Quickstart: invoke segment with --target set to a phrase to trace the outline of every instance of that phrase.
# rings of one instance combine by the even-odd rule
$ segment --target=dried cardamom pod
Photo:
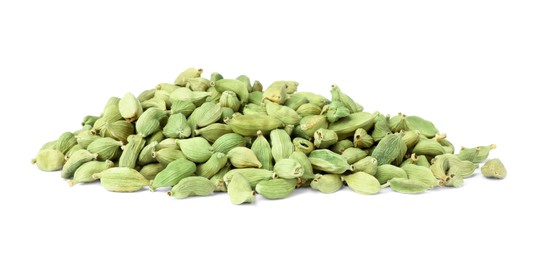
[[[502,179],[506,177],[506,169],[502,162],[498,159],[491,159],[485,163],[481,169],[481,172],[485,177],[492,178]]]
[[[272,149],[269,143],[265,137],[263,135],[261,131],[259,131],[258,130],[257,137],[254,141],[251,146],[251,149],[254,153],[261,164],[261,168],[268,170],[272,170],[273,166],[273,162]]]
[[[187,139],[177,139],[177,143],[183,153],[187,159],[193,162],[198,163],[204,163],[210,158],[213,153],[213,148],[205,138],[199,137],[194,137]]]
[[[280,178],[287,179],[292,179],[301,177],[304,173],[304,169],[303,169],[301,164],[295,160],[293,159],[281,159],[275,163],[273,171],[274,171],[275,176]]]
[[[234,133],[228,133],[221,136],[213,143],[212,147],[214,152],[220,152],[226,154],[232,149],[236,147],[245,147],[246,145],[246,141],[244,137],[238,134]]]
[[[389,183],[389,184],[392,190],[397,191],[395,192],[410,194],[415,194],[424,192],[429,189],[430,189],[430,185],[429,185],[417,180],[404,178],[393,178],[387,182]]]
[[[406,150],[406,146],[402,140],[400,134],[391,134],[381,139],[372,153],[371,156],[376,158],[378,162],[378,165],[382,165],[390,163],[400,156],[401,149],[404,147]]]
[[[327,194],[333,193],[341,189],[343,182],[341,178],[341,175],[333,174],[316,174],[314,179],[312,180],[310,185],[311,187],[312,188],[321,192]]]
[[[339,154],[337,154],[329,150],[325,149],[319,149],[311,152],[308,157],[314,169],[321,171],[327,172],[328,173],[341,174],[347,171],[347,170],[351,170],[351,166],[347,162],[346,158]]]
[[[283,126],[280,120],[271,116],[265,115],[241,115],[229,119],[226,123],[232,128],[233,132],[237,133],[244,136],[257,136],[257,131],[259,130],[263,132],[263,134],[268,134],[272,130]]]
[[[145,140],[142,136],[138,135],[132,135],[127,138],[127,142],[119,159],[118,167],[124,167],[135,168],[139,155],[141,151],[145,145]]]
[[[187,118],[181,113],[176,113],[178,114],[173,114],[169,116],[167,124],[164,127],[162,133],[163,131],[164,136],[168,137],[169,138],[177,138],[182,139],[190,137],[190,136],[192,132],[190,127],[187,122]]]
[[[354,133],[354,147],[361,148],[367,148],[371,147],[374,143],[373,137],[368,134],[366,130],[362,128],[358,128]]]
[[[219,152],[214,152],[207,162],[198,165],[196,170],[196,174],[203,177],[208,178],[210,178],[216,174],[227,164],[228,160],[226,154]]]
[[[143,110],[142,106],[140,102],[132,93],[128,92],[124,95],[124,96],[119,102],[118,107],[119,105],[119,111],[121,115],[126,121],[131,122],[135,121],[143,112]]]
[[[173,188],[168,193],[168,195],[180,199],[185,198],[191,196],[207,196],[213,193],[216,187],[210,180],[204,177],[198,176],[192,176],[181,179],[175,186],[174,184]]]
[[[270,132],[271,147],[272,151],[272,155],[277,164],[279,160],[288,158],[293,151],[294,150],[294,146],[289,135],[285,131],[281,129],[275,129]]]
[[[269,180],[263,180],[258,183],[255,187],[255,191],[259,194],[268,199],[282,199],[287,197],[295,190],[296,186],[296,179],[273,179]]]
[[[380,192],[381,186],[378,180],[373,176],[367,173],[361,172],[357,172],[352,174],[341,176],[350,189],[358,193],[369,195],[376,194]]]
[[[37,155],[35,159],[31,161],[36,164],[39,169],[43,171],[56,171],[62,169],[65,162],[65,158],[64,154],[54,149],[46,148],[40,150]]]
[[[392,165],[388,164],[384,164],[377,167],[377,170],[375,176],[381,185],[383,185],[389,181],[394,178],[408,178],[406,171],[399,167]]]
[[[165,169],[158,173],[150,184],[150,189],[154,190],[160,187],[171,187],[175,185],[182,179],[193,175],[196,171],[196,165],[192,162],[186,159],[178,159],[166,165]]]
[[[234,167],[239,168],[261,168],[262,165],[257,158],[252,150],[246,147],[236,147],[232,149],[227,153],[227,156],[230,162]]]
[[[231,179],[227,187],[227,191],[229,196],[232,203],[233,204],[237,205],[245,203],[251,203],[255,202],[255,193],[249,183],[247,179],[241,174],[237,173]]]
[[[106,189],[110,191],[117,192],[132,192],[140,190],[149,185],[149,181],[142,176],[139,172],[131,168],[125,167],[114,167],[105,170],[99,173],[94,174],[93,177],[95,179],[100,179],[101,185]]]
[[[189,68],[179,74],[174,83],[176,85],[183,87],[185,87],[187,83],[187,80],[192,78],[196,78],[200,77],[203,71],[203,69],[197,69],[192,67],[190,68]]]
[[[373,176],[375,175],[377,171],[378,163],[377,159],[371,156],[368,156],[358,161],[352,165],[353,167],[353,172],[364,172],[369,174]]]
[[[336,132],[335,131],[323,128],[321,128],[314,132],[314,144],[317,148],[324,149],[338,142],[338,136]]]
[[[94,174],[99,173],[107,169],[114,167],[114,162],[107,160],[103,162],[99,161],[90,161],[83,164],[76,170],[73,176],[73,179],[67,181],[72,186],[78,183],[87,183],[97,181],[93,176]]]
[[[74,173],[81,165],[85,163],[96,159],[98,155],[90,152],[86,150],[82,149],[75,152],[71,157],[67,159],[63,165],[61,176],[63,178],[68,179],[72,177]],[[36,161],[37,163],[37,158]]]

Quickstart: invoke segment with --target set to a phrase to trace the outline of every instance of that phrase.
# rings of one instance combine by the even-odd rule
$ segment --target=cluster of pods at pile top
[[[218,191],[228,193],[232,203],[237,204],[254,202],[256,193],[270,199],[283,199],[300,187],[309,187],[324,193],[334,193],[346,184],[350,189],[363,194],[374,194],[388,186],[400,193],[420,193],[438,186],[460,187],[465,177],[472,175],[480,163],[485,161],[494,145],[464,148],[456,155],[454,147],[432,123],[417,116],[396,115],[392,117],[363,111],[363,107],[334,85],[331,89],[331,99],[309,92],[298,92],[296,81],[275,81],[264,90],[262,84],[243,75],[232,79],[213,72],[209,79],[201,77],[202,69],[189,68],[180,74],[173,84],[163,83],[136,96],[128,92],[123,98],[114,97],[110,98],[100,116],[85,116],[79,131],[63,133],[57,140],[44,144],[33,161],[42,171],[62,170],[61,175],[71,184],[99,181],[105,189],[118,192],[133,192],[148,186],[150,190],[167,189],[169,195],[179,198],[208,195]],[[481,172],[488,177],[505,178],[505,169],[498,159],[487,161]]]

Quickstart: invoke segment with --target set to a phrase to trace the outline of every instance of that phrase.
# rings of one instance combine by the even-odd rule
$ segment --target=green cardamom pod
[[[295,125],[299,123],[301,118],[301,116],[294,110],[286,106],[285,106],[266,100],[265,102],[266,110],[267,114],[276,118],[280,120],[283,124],[288,125]]]
[[[83,164],[85,163],[96,159],[98,155],[90,152],[86,150],[82,149],[77,151],[69,158],[67,160],[63,166],[62,170],[61,177],[67,179],[71,178],[76,170],[77,169]]]
[[[230,108],[235,112],[237,112],[241,106],[241,103],[237,96],[234,92],[230,91],[224,91],[221,95],[219,101],[219,105],[222,107],[226,107]]]
[[[379,165],[389,164],[393,161],[400,156],[401,150],[404,147],[406,150],[406,146],[402,140],[400,134],[391,134],[381,139],[373,151],[371,155],[377,159]]]
[[[485,177],[492,178],[502,179],[506,177],[506,169],[502,162],[498,159],[491,159],[485,163],[481,169],[481,172]]]
[[[276,118],[266,115],[241,115],[232,118],[227,121],[227,124],[232,127],[233,132],[237,133],[244,136],[257,136],[257,131],[259,130],[263,132],[263,134],[268,134],[272,130],[281,127],[282,125],[281,121]]]
[[[270,180],[264,180],[259,182],[255,187],[255,191],[259,194],[268,199],[282,199],[288,197],[296,188],[296,179],[272,179]]]
[[[359,104],[358,104],[351,98],[347,95],[342,92],[338,86],[334,84],[335,85],[332,85],[331,91],[332,101],[338,101],[342,103],[348,108],[351,113],[361,112],[364,108]]]
[[[274,172],[267,170],[263,169],[251,168],[245,168],[241,169],[233,169],[228,171],[223,177],[224,182],[225,182],[227,186],[235,175],[239,174],[245,178],[251,186],[251,188],[255,188],[255,187],[259,181],[272,179]]]
[[[192,91],[191,89],[184,87],[180,87],[175,90],[170,94],[166,93],[169,95],[167,104],[168,106],[168,102],[170,103],[169,106],[170,105],[177,101],[181,101],[192,102],[195,106],[199,106],[204,103],[211,93],[207,92],[196,91]]]
[[[153,141],[148,144],[141,150],[137,160],[137,164],[141,166],[148,164],[157,162],[156,158],[152,156],[154,155],[153,154],[156,150],[158,143],[157,141]]]
[[[343,182],[340,175],[334,174],[316,174],[314,179],[311,182],[310,187],[323,193],[328,194],[333,193],[341,189]]]
[[[189,101],[180,100],[172,102],[171,107],[171,114],[174,114],[181,113],[186,117],[190,116],[192,113],[196,108],[196,106],[191,102]]]
[[[338,101],[333,101],[333,102],[326,106],[326,112],[327,120],[331,123],[335,122],[342,118],[344,118],[350,115],[351,113],[349,109],[342,103]]]
[[[214,123],[203,128],[195,130],[194,132],[194,136],[200,136],[204,138],[210,142],[213,143],[220,137],[226,134],[231,133],[233,132],[232,128],[229,125],[220,123]]]
[[[288,158],[293,151],[294,150],[294,146],[289,135],[282,129],[275,129],[270,132],[270,136],[272,151],[272,155],[277,164],[279,160]]]
[[[377,171],[375,175],[375,176],[381,185],[383,185],[389,181],[394,178],[408,178],[407,173],[402,168],[392,165],[388,164],[384,164],[377,167]]]
[[[347,162],[346,158],[341,155],[326,149],[319,149],[311,152],[308,157],[314,169],[321,171],[327,172],[328,173],[341,174],[347,171],[347,170],[351,170],[351,166]]]
[[[172,138],[166,138],[158,143],[155,150],[158,150],[167,148],[171,148],[178,149],[179,147],[178,143],[178,139]]]
[[[361,128],[367,131],[374,125],[377,117],[378,111],[372,114],[367,112],[356,112],[329,125],[328,129],[334,130],[338,134],[339,138],[344,139],[348,137],[353,135],[357,128]]]
[[[135,168],[139,155],[141,151],[145,145],[145,140],[142,136],[136,135],[132,135],[127,138],[127,143],[124,147],[123,151],[119,159],[118,167],[124,167]]]
[[[143,110],[142,106],[140,102],[132,93],[128,92],[124,96],[118,103],[119,111],[121,115],[126,121],[131,122],[135,121],[143,112]]]
[[[261,83],[257,80],[256,79],[252,85],[252,93],[257,92],[261,92],[263,91],[263,87]]]
[[[236,147],[232,149],[227,153],[227,156],[230,162],[234,167],[239,168],[261,168],[261,164],[252,150],[246,147]]]
[[[368,156],[358,161],[352,165],[353,167],[353,172],[364,172],[373,176],[375,175],[377,171],[378,163],[377,159],[371,156]]]
[[[389,129],[388,120],[384,115],[378,114],[375,122],[371,136],[372,136],[374,141],[377,142],[384,138],[386,136],[392,133],[390,127]]]
[[[354,133],[353,141],[354,145],[354,147],[361,148],[363,148],[362,149],[371,147],[374,143],[373,137],[372,136],[368,134],[366,130],[362,128],[358,128]]]
[[[78,183],[87,183],[97,181],[93,176],[94,174],[99,173],[107,169],[114,167],[114,162],[107,160],[103,162],[99,161],[90,161],[83,164],[76,170],[73,176],[73,179],[67,181],[72,186]]]
[[[166,166],[170,163],[178,159],[186,159],[186,158],[183,153],[179,149],[175,148],[164,148],[162,149],[153,151],[151,155],[154,158],[161,164],[165,166]]]
[[[335,131],[323,128],[321,128],[314,132],[314,144],[317,148],[324,149],[338,142],[338,136],[336,132]]]
[[[181,113],[176,113],[178,114],[173,114],[169,116],[168,121],[164,127],[162,131],[164,135],[165,136],[169,138],[177,138],[182,139],[190,137],[191,133],[192,132],[190,127],[187,122],[187,118]]]
[[[221,136],[213,143],[212,147],[214,152],[220,152],[226,154],[232,149],[236,147],[245,147],[246,145],[246,141],[244,137],[238,134],[234,133],[228,133]]]
[[[303,97],[307,99],[309,103],[318,107],[321,108],[330,103],[330,102],[328,99],[321,95],[315,93],[307,92],[297,92],[292,95],[298,97]]]
[[[303,170],[303,175],[299,177],[302,179],[313,179],[315,176],[313,171],[313,167],[307,155],[301,151],[295,151],[289,156],[289,160],[290,159],[297,161],[301,166]]]
[[[160,110],[165,110],[167,109],[167,105],[165,100],[158,98],[154,98],[141,102],[142,109],[144,110],[144,111],[150,108],[156,108]]]
[[[204,163],[210,158],[213,153],[213,148],[205,138],[199,137],[195,137],[187,139],[177,139],[177,143],[186,158],[191,161],[197,163]]]
[[[243,104],[247,103],[249,94],[248,87],[245,83],[240,80],[234,79],[220,79],[215,82],[215,88],[218,92],[222,93],[225,91],[231,91],[235,93]]]
[[[153,98],[155,93],[157,89],[149,89],[140,93],[137,97],[140,102],[143,102]]]
[[[196,164],[186,159],[178,159],[166,165],[165,169],[158,173],[153,180],[150,185],[150,189],[154,190],[160,187],[171,187],[175,185],[182,179],[193,175],[196,171]]]
[[[301,165],[300,163],[293,159],[281,159],[275,163],[273,171],[274,171],[275,176],[280,178],[287,179],[292,179],[300,177],[304,174],[304,170]]]
[[[100,179],[101,185],[106,189],[110,191],[117,192],[132,192],[137,191],[142,189],[149,184],[149,180],[145,179],[139,172],[131,168],[125,167],[114,167],[105,170],[99,173],[94,174],[93,177],[95,179]]]
[[[46,148],[40,150],[37,155],[35,159],[32,160],[40,170],[45,171],[56,171],[62,169],[65,162],[65,158],[64,154],[54,149]]]
[[[77,144],[77,140],[74,134],[70,132],[64,132],[57,140],[57,141],[55,149],[62,153],[62,154],[66,154],[68,150],[72,147]]]
[[[227,187],[225,182],[224,179],[225,174],[230,170],[231,166],[230,162],[226,163],[224,167],[221,169],[214,175],[210,178],[211,182],[216,186],[215,191],[220,192],[225,192],[227,191]]]
[[[261,163],[261,168],[264,169],[268,170],[272,170],[273,166],[273,162],[272,149],[269,143],[265,137],[263,135],[261,131],[258,131],[257,136],[257,137],[254,141],[251,146],[251,150],[253,151],[257,158]]]
[[[438,134],[438,131],[434,124],[429,121],[428,121],[417,116],[409,116],[406,118],[406,122],[408,130],[418,130],[420,134],[428,138],[431,138]]]
[[[411,164],[409,164],[402,167],[402,169],[407,173],[408,179],[412,180],[416,180],[426,184],[431,188],[438,186],[439,182],[434,175],[432,171],[428,167],[415,165]]]
[[[436,141],[437,140],[431,139],[422,139],[415,145],[412,151],[414,153],[418,155],[425,155],[433,157],[439,155],[444,154],[444,150],[441,144]]]
[[[350,147],[346,149],[340,154],[346,159],[349,164],[353,164],[366,157],[368,153],[360,148]]]
[[[287,88],[285,84],[280,84],[282,83],[278,81],[274,82],[270,85],[267,88],[263,93],[263,100],[268,100],[272,102],[280,104],[284,104],[286,99],[287,99]]]
[[[294,150],[296,151],[300,151],[306,154],[307,155],[312,152],[315,148],[313,143],[310,141],[306,139],[299,137],[297,137],[293,139]]]
[[[343,176],[342,177],[350,189],[358,193],[369,195],[376,194],[380,192],[381,186],[378,180],[373,176],[367,173],[363,172],[357,172],[352,174]]]
[[[192,78],[196,78],[200,77],[203,71],[203,69],[197,69],[192,67],[190,68],[189,68],[179,74],[174,83],[176,85],[183,87],[185,87],[187,83],[187,80]]]
[[[186,85],[184,86],[194,91],[201,91],[201,92],[205,91],[210,87],[214,85],[214,82],[212,82],[208,79],[200,77],[196,78],[191,78],[186,80]]]
[[[341,154],[347,149],[353,147],[353,141],[352,141],[348,139],[344,139],[337,142],[337,143],[332,146],[330,150],[331,150],[336,153]]]
[[[180,199],[192,196],[207,196],[212,194],[217,187],[208,179],[204,177],[198,176],[191,176],[181,179],[168,193],[168,195]]]
[[[420,138],[420,132],[417,130],[411,130],[404,132],[404,134],[402,135],[402,139],[405,144],[408,150],[412,148],[419,142]]]
[[[255,202],[255,193],[249,183],[247,179],[241,174],[237,172],[231,179],[227,187],[227,191],[230,199],[233,204],[237,205],[245,203],[251,203]]]
[[[390,128],[392,132],[397,132],[404,131],[408,130],[407,121],[407,116],[401,113],[398,113],[398,115],[391,117],[388,122]]]
[[[225,154],[220,152],[214,152],[207,162],[198,165],[196,171],[197,175],[207,178],[210,178],[216,174],[227,164],[228,160]]]
[[[288,97],[284,104],[286,106],[296,111],[301,105],[308,103],[308,101],[305,97],[301,96],[293,95],[288,95]],[[262,93],[261,92],[257,92],[260,93],[262,97]],[[252,93],[251,94],[252,96]]]
[[[124,120],[118,120],[120,121],[110,122],[112,123],[107,123],[102,127],[100,131],[100,135],[103,137],[110,137],[120,141],[126,144],[128,136],[134,134],[134,127],[131,123]]]
[[[310,103],[306,103],[299,106],[296,110],[297,114],[302,117],[313,116],[317,115],[321,115],[322,111],[322,108],[314,104]]]
[[[109,137],[104,137],[106,138],[101,138],[96,140],[87,146],[87,150],[92,153],[97,154],[99,160],[113,160],[118,159],[122,152],[121,147],[123,146],[123,142],[114,139]]]
[[[140,136],[146,137],[160,130],[161,122],[167,115],[167,112],[156,108],[150,108],[145,111],[142,114],[139,118],[136,123],[136,131]]]
[[[239,75],[236,79],[242,82],[247,86],[248,92],[252,93],[251,92],[253,91],[253,87],[252,85],[249,77],[245,75]]]
[[[251,92],[248,97],[248,103],[259,105],[262,105],[263,103],[263,93],[261,92],[253,91],[255,92]]]
[[[309,115],[311,116],[306,116],[301,119],[299,124],[295,129],[294,134],[300,137],[307,139],[312,139],[314,135],[315,131],[316,131],[321,128],[328,128],[328,122],[325,115]]]
[[[144,165],[139,171],[139,173],[143,175],[145,179],[149,180],[153,180],[157,174],[163,170],[164,170],[165,166],[159,163],[152,163],[150,164]]]
[[[412,194],[416,194],[424,192],[429,189],[430,189],[430,185],[429,185],[417,180],[404,178],[393,178],[387,182],[389,183],[389,184],[392,190],[393,190],[400,193]]]

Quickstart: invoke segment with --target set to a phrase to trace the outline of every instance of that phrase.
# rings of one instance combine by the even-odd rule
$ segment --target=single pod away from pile
[[[269,199],[282,199],[292,195],[296,189],[312,188],[315,192],[334,193],[346,187],[360,194],[372,195],[387,189],[406,194],[424,193],[432,189],[443,189],[463,186],[465,178],[473,176],[482,163],[481,173],[487,178],[502,179],[506,177],[506,168],[499,159],[488,160],[489,153],[497,146],[493,144],[474,147],[463,147],[457,151],[445,134],[440,132],[432,122],[418,116],[399,113],[392,116],[376,112],[368,112],[335,84],[330,87],[330,98],[306,90],[298,91],[299,82],[290,80],[278,80],[266,85],[245,75],[226,77],[218,73],[203,75],[203,69],[189,68],[179,74],[173,83],[161,83],[136,95],[127,91],[123,97],[110,97],[104,104],[103,110],[83,117],[80,130],[59,133],[58,138],[43,145],[32,162],[42,171],[61,171],[60,175],[72,186],[82,183],[100,182],[104,189],[115,192],[130,192],[145,190],[164,193],[179,199],[195,196],[208,196],[220,192],[226,192],[233,204],[254,203],[259,196]]]

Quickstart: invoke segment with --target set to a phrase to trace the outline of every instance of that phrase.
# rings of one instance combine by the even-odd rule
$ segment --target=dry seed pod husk
[[[244,137],[238,134],[234,133],[228,133],[221,136],[214,142],[212,146],[214,152],[220,152],[226,154],[232,149],[236,147],[245,147],[246,145],[246,141]]]
[[[93,175],[93,178],[100,179],[101,185],[106,189],[110,191],[117,192],[132,192],[140,190],[149,185],[149,181],[142,176],[139,172],[131,168],[125,167],[113,167]]]
[[[265,115],[239,115],[228,120],[227,123],[231,127],[234,132],[244,136],[257,136],[257,131],[259,130],[263,132],[263,134],[268,134],[272,130],[283,126],[280,120],[271,116]]]
[[[319,191],[323,193],[328,194],[333,193],[341,189],[343,182],[341,179],[341,175],[333,174],[316,174],[314,179],[311,181],[310,186],[311,188]]]
[[[395,191],[400,193],[413,194],[422,193],[431,188],[430,187],[429,185],[417,180],[413,180],[405,178],[394,178],[387,182],[390,184],[391,189]]]
[[[227,156],[230,162],[234,167],[239,168],[261,168],[261,164],[255,155],[255,154],[251,149],[244,147],[236,147],[232,149],[227,153]]]
[[[61,170],[65,162],[65,156],[61,152],[54,149],[44,148],[46,149],[41,149],[38,153],[36,157],[33,161],[41,171],[54,171]]]
[[[407,173],[402,168],[392,165],[388,164],[384,164],[377,167],[377,172],[375,176],[381,185],[383,185],[389,181],[394,178],[408,178]]]
[[[261,181],[256,185],[255,190],[257,193],[268,199],[282,199],[287,197],[292,194],[292,193],[296,188],[296,179],[272,179],[270,180],[265,180]]]
[[[266,138],[263,135],[261,131],[258,131],[257,137],[254,141],[251,146],[251,150],[253,151],[257,158],[261,163],[262,164],[261,168],[268,170],[272,170],[273,166],[273,161],[272,150],[270,145]]]
[[[150,185],[150,189],[154,190],[160,187],[171,187],[175,185],[182,179],[193,175],[196,171],[196,165],[192,162],[186,159],[177,159],[167,165],[165,169],[158,173],[153,180]]]
[[[293,151],[294,150],[294,146],[289,135],[282,129],[275,129],[270,132],[270,136],[272,151],[272,156],[277,163],[279,160],[288,158]]]
[[[184,87],[186,86],[187,82],[187,80],[192,78],[196,78],[200,77],[203,71],[203,69],[197,69],[192,67],[190,68],[189,68],[179,74],[174,83],[179,86]]]
[[[381,185],[375,177],[367,173],[363,172],[358,172],[348,175],[342,176],[343,180],[347,183],[348,187],[354,191],[361,194],[370,195],[379,193],[381,189]]]
[[[204,177],[198,176],[192,176],[181,179],[168,193],[168,195],[180,199],[192,196],[207,196],[212,194],[216,188],[215,184],[208,179]]]
[[[192,137],[194,138],[182,139],[178,139],[177,142],[178,145],[186,158],[191,161],[197,163],[204,163],[210,158],[213,153],[213,148],[205,138],[199,137]]]
[[[327,172],[328,173],[341,174],[347,171],[347,170],[351,170],[351,166],[348,164],[346,159],[342,155],[338,154],[326,149],[320,149],[312,151],[309,155],[309,159],[314,169],[321,171]]]
[[[367,131],[372,127],[376,120],[378,112],[372,114],[367,112],[356,112],[329,125],[328,129],[334,130],[338,135],[340,139],[344,139],[348,137],[353,135],[357,128],[362,128]]]
[[[227,187],[227,191],[229,196],[232,203],[233,204],[237,205],[245,203],[251,203],[255,202],[255,193],[250,185],[250,184],[246,178],[241,175],[243,174],[238,173],[233,176],[230,181]]]
[[[376,147],[373,151],[371,155],[377,159],[379,165],[388,164],[390,163],[400,156],[401,149],[404,147],[406,150],[406,146],[402,140],[400,134],[392,134],[385,137],[378,143]]]
[[[481,172],[485,177],[492,178],[502,179],[506,177],[507,172],[505,167],[502,162],[498,159],[493,159],[486,162],[481,169]]]
[[[222,80],[217,80],[215,83],[215,88],[218,92],[222,93],[225,91],[231,91],[237,94],[241,102],[241,103],[245,104],[248,100],[249,93],[248,88],[248,86],[241,81],[236,79],[220,79]]]

